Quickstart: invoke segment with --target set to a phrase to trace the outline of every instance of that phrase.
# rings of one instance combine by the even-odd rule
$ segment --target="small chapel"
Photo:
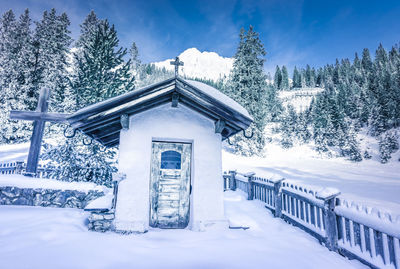
[[[222,168],[222,141],[239,132],[246,130],[253,120],[247,111],[239,104],[216,89],[201,82],[184,79],[178,76],[176,67],[175,77],[155,84],[120,95],[82,109],[69,116],[68,120],[71,126],[107,147],[119,147],[119,172],[126,174],[125,179],[119,183],[115,207],[114,230],[125,232],[146,232],[150,227],[199,230],[212,226],[220,225],[228,227],[224,214]]]

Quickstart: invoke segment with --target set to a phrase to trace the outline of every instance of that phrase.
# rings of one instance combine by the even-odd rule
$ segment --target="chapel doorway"
[[[151,172],[150,187],[150,226],[160,228],[183,228],[187,227],[189,220],[189,207],[191,188],[191,162],[192,146],[190,143],[152,142]]]

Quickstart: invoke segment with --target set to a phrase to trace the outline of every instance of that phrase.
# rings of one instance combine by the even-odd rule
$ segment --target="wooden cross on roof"
[[[176,57],[175,61],[171,61],[170,63],[171,65],[175,65],[175,77],[178,77],[178,74],[179,66],[183,66],[184,64],[184,62],[181,62],[179,59],[179,57]]]
[[[45,125],[46,121],[53,122],[65,122],[68,114],[56,113],[48,113],[48,101],[50,93],[49,89],[42,89],[40,93],[36,111],[18,111],[14,110],[10,112],[10,119],[19,120],[29,120],[34,121],[33,131],[31,139],[30,146],[27,163],[26,171],[25,175],[30,176],[36,176],[37,167],[39,159],[40,151],[43,135]]]

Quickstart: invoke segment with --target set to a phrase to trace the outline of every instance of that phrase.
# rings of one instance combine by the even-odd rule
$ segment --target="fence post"
[[[247,190],[248,196],[248,200],[253,200],[254,198],[254,194],[253,181],[255,173],[253,172],[251,172],[244,175],[248,178]]]
[[[230,182],[230,188],[232,191],[236,191],[236,179],[235,177],[237,172],[235,171],[229,171],[230,175],[231,175]]]
[[[231,189],[230,188],[231,175],[226,172],[224,172],[223,177],[223,182],[224,192]]]
[[[323,217],[325,226],[326,236],[326,240],[325,244],[328,249],[332,251],[337,251],[338,235],[338,231],[336,219],[336,215],[334,211],[336,198],[340,193],[340,192],[336,190],[332,190],[327,193],[323,190],[322,192],[316,194],[316,198],[324,200],[324,204]]]
[[[279,219],[282,215],[282,194],[281,189],[282,181],[284,180],[283,178],[273,182],[274,184],[274,202],[275,208],[274,217],[279,217]]]
[[[223,182],[223,191],[225,192],[227,190],[226,177],[226,172],[224,172],[222,176]]]
[[[116,209],[117,198],[118,194],[118,190],[119,184],[122,180],[126,179],[126,174],[118,172],[119,173],[112,173],[113,194],[112,204],[111,209],[114,210]]]

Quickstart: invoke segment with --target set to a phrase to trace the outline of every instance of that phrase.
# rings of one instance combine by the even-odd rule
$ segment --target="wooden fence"
[[[23,174],[26,170],[26,163],[22,161],[14,161],[16,162],[0,163],[0,174],[4,175],[5,174]],[[37,170],[36,177],[41,178],[49,178],[49,175],[52,170],[53,172],[53,167],[49,167],[39,164]]]
[[[242,174],[232,170],[223,175],[225,190],[235,190],[239,189],[247,194],[249,200],[257,199],[265,202],[265,207],[271,211],[275,217],[282,218],[287,222],[302,229],[316,238],[331,251],[335,251],[351,259],[356,259],[373,268],[393,268],[400,269],[400,248],[399,244],[400,232],[400,216],[395,219],[389,215],[345,200],[339,197],[340,193],[336,190],[328,188],[318,192],[283,179],[269,179],[258,177],[253,173]]]

